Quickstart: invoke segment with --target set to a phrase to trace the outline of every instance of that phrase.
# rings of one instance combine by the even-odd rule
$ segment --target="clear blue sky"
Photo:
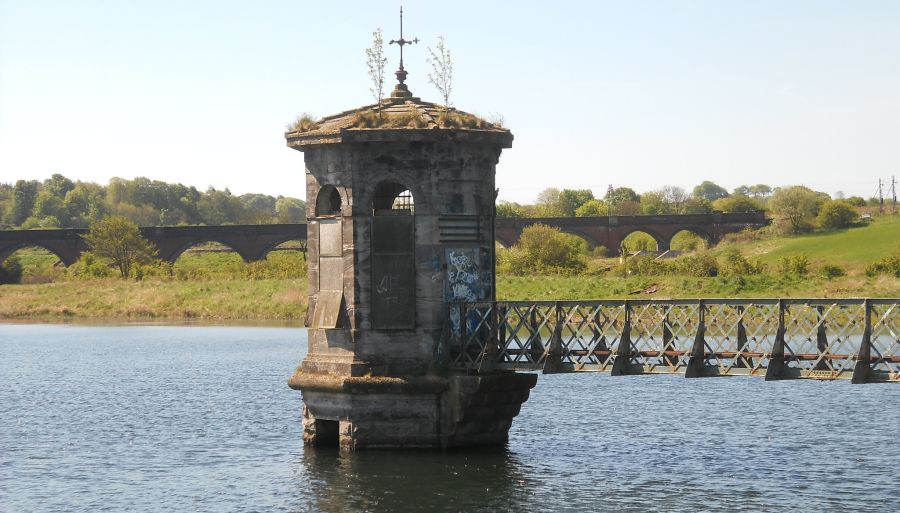
[[[501,199],[528,203],[545,187],[590,188],[601,195],[609,183],[645,191],[669,184],[689,188],[708,178],[730,189],[743,183],[806,184],[818,190],[872,196],[878,180],[900,172],[900,1],[657,1],[563,2],[405,1],[406,36],[418,36],[423,43],[406,51],[408,82],[415,95],[437,102],[439,95],[427,81],[426,47],[444,34],[455,64],[453,104],[483,117],[500,112],[515,135],[514,147],[503,152],[497,172]],[[374,29],[383,27],[386,41],[398,36],[397,2],[211,1],[0,1],[0,181],[46,177],[57,171],[72,178],[105,183],[111,176],[151,178],[249,192],[304,196],[302,154],[284,147],[285,124],[302,111],[323,116],[372,102],[364,55]],[[389,47],[389,72],[397,66],[396,47]]]

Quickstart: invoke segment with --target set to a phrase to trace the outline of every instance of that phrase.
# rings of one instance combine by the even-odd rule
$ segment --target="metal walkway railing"
[[[439,363],[451,368],[479,372],[502,369],[553,372],[602,371],[615,375],[665,373],[694,377],[740,375],[760,376],[769,379],[851,379],[855,383],[886,381],[900,382],[900,299],[706,299],[696,300],[544,301],[450,303],[447,333],[438,352]]]

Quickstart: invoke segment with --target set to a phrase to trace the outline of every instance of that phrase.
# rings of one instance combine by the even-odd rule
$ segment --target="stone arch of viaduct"
[[[589,217],[561,218],[497,218],[495,226],[495,240],[508,247],[518,242],[524,228],[534,224],[541,224],[558,228],[564,232],[579,236],[593,245],[602,245],[609,249],[611,255],[617,255],[622,241],[633,232],[644,232],[655,238],[659,252],[669,250],[673,236],[682,231],[689,231],[702,237],[712,244],[717,243],[725,234],[738,232],[747,227],[760,227],[766,225],[767,221],[763,211],[746,213],[723,213],[676,215]]]
[[[656,241],[660,251],[667,250],[674,235],[683,230],[691,231],[714,243],[727,233],[737,232],[749,226],[758,227],[766,224],[765,213],[761,212],[727,214],[723,213],[658,216],[628,216],[565,218],[525,218],[519,219],[497,218],[495,228],[495,239],[506,247],[516,243],[525,227],[539,223],[558,228],[562,231],[580,236],[594,245],[604,245],[615,255],[622,240],[632,232],[641,231],[650,234]],[[142,235],[156,246],[160,258],[173,263],[187,249],[202,242],[219,242],[233,249],[246,261],[261,260],[275,247],[288,240],[307,240],[307,224],[270,224],[256,225],[150,227],[141,228]],[[66,266],[75,262],[87,247],[82,238],[87,229],[57,229],[53,230],[28,230],[0,231],[0,263],[19,248],[30,246],[42,247],[57,255]]]
[[[230,247],[246,261],[264,260],[269,251],[286,241],[307,239],[307,226],[303,224],[270,224],[265,225],[186,226],[168,227],[145,227],[140,229],[143,236],[157,247],[159,258],[173,263],[185,250],[197,244],[207,242],[217,242]],[[67,266],[73,264],[87,248],[82,236],[87,233],[87,229],[57,229],[53,230],[28,230],[0,231],[0,262],[4,261],[13,252],[23,247],[34,246],[41,247],[55,254]]]

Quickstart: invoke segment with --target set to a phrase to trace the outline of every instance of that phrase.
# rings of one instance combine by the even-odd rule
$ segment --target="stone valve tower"
[[[415,98],[403,82],[407,73],[402,69],[396,74],[400,82],[390,97],[379,103],[299,125],[285,134],[288,146],[304,153],[306,168],[309,276],[308,354],[289,381],[290,387],[302,391],[304,442],[310,445],[338,444],[344,452],[365,448],[440,448],[504,444],[511,423],[537,380],[535,375],[503,372],[475,374],[445,370],[437,364],[441,341],[448,329],[447,303],[453,300],[495,300],[494,271],[495,168],[502,149],[511,147],[513,137],[509,130],[452,108],[448,109]]]

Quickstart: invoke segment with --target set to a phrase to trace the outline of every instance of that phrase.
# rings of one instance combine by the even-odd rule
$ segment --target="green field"
[[[845,266],[849,272],[860,272],[875,259],[882,258],[900,246],[900,216],[877,217],[866,226],[830,232],[791,237],[782,237],[740,244],[740,249],[745,255],[758,257],[768,264],[775,264],[781,257],[803,253],[807,255],[813,263],[827,263]]]
[[[166,276],[146,278],[140,281],[113,278],[83,279],[70,277],[50,253],[32,248],[20,250],[16,254],[25,269],[22,285],[0,285],[0,319],[53,319],[92,318],[240,320],[283,320],[302,322],[306,315],[307,289],[305,254],[295,251],[274,251],[265,261],[246,264],[234,253],[211,244],[183,254]],[[900,217],[879,217],[867,226],[827,233],[792,237],[775,237],[724,243],[712,249],[714,254],[721,255],[729,245],[738,248],[744,256],[761,259],[769,267],[764,274],[732,277],[646,276],[616,276],[612,271],[600,272],[596,269],[616,267],[618,259],[594,260],[591,272],[578,276],[535,275],[531,276],[497,276],[497,297],[502,300],[707,297],[900,297],[900,278],[884,275],[869,277],[864,274],[865,266],[893,252],[900,243]],[[781,257],[803,254],[809,258],[812,268],[807,276],[783,275],[775,271]],[[819,272],[823,264],[839,265],[846,272],[845,276],[828,279]]]

